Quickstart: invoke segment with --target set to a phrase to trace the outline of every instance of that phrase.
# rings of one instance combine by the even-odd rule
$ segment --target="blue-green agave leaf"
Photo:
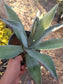
[[[36,49],[53,49],[62,48],[63,46],[63,39],[51,39],[53,40],[48,40],[37,45],[32,48]]]
[[[34,50],[28,50],[26,49],[27,52],[29,56],[30,56],[41,62],[50,72],[54,78],[58,79],[55,66],[53,61],[51,57],[47,55],[43,54],[40,53]]]
[[[41,38],[42,36],[43,31],[46,29],[50,26],[51,22],[52,21],[54,16],[56,12],[56,10],[58,6],[58,4],[57,4],[45,15],[44,16],[44,17],[39,20],[39,23],[34,35],[33,34],[33,38],[31,38],[33,42],[32,45],[37,44]]]
[[[63,27],[63,23],[59,24],[51,26],[43,32],[41,38],[37,44],[41,43],[39,42],[42,41],[44,37],[48,35],[50,33],[59,29]]]
[[[10,20],[17,21],[17,22],[21,22],[21,21],[18,16],[12,9],[11,7],[4,3],[5,9]]]
[[[58,7],[58,4],[56,4],[47,14],[43,16],[44,17],[40,19],[40,25],[41,27],[39,28],[43,27],[44,29],[44,30],[48,28],[50,25],[53,19]]]
[[[27,53],[26,58],[26,62],[28,69],[30,73],[30,74],[36,83],[37,84],[41,84],[41,73],[40,66],[37,60],[32,57],[30,57]]]
[[[9,59],[15,57],[21,53],[23,52],[23,50],[21,46],[8,45],[4,45],[3,47],[1,44],[0,49],[0,59]]]
[[[11,21],[3,19],[1,20],[3,21],[7,24],[13,28],[13,30],[15,33],[18,39],[23,43],[24,47],[28,48],[26,47],[28,47],[27,37],[24,29],[22,24],[19,22]]]

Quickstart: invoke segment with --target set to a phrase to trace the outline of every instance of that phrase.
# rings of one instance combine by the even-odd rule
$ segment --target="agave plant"
[[[56,69],[53,61],[51,57],[48,55],[38,52],[37,50],[44,49],[54,49],[63,47],[63,39],[58,39],[48,40],[44,42],[43,43],[43,38],[48,34],[56,29],[63,27],[63,24],[59,24],[52,26],[50,26],[52,20],[56,12],[58,5],[59,4],[57,4],[43,17],[37,15],[35,18],[34,22],[32,26],[31,33],[30,31],[29,39],[27,36],[22,23],[18,16],[17,15],[11,8],[12,7],[10,7],[4,3],[7,14],[8,14],[9,20],[3,19],[1,20],[3,21],[7,24],[12,27],[14,32],[16,36],[22,44],[23,45],[8,45],[0,46],[0,59],[10,59],[14,57],[15,57],[21,53],[27,52],[25,54],[26,64],[30,73],[32,77],[36,83],[37,84],[41,84],[41,73],[40,66],[39,62],[43,64],[44,66],[45,67],[46,67],[55,79],[58,79],[57,72],[56,74]],[[3,52],[4,50],[4,54]]]

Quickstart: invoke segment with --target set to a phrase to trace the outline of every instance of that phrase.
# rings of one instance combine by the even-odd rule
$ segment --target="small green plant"
[[[42,17],[42,18],[37,15],[35,18],[34,22],[32,26],[31,33],[30,31],[29,39],[27,36],[21,21],[14,11],[7,5],[4,2],[5,8],[6,9],[9,19],[10,20],[2,19],[2,21],[3,21],[7,24],[12,27],[14,32],[16,36],[22,44],[23,45],[8,45],[0,46],[0,59],[9,59],[15,57],[20,54],[23,53],[25,53],[26,64],[30,73],[32,77],[36,83],[37,84],[41,84],[41,73],[40,66],[39,62],[43,64],[49,71],[55,79],[58,79],[57,72],[56,74],[56,69],[53,61],[51,57],[48,55],[38,52],[37,50],[44,49],[54,49],[63,47],[63,39],[58,39],[48,40],[44,42],[42,42],[44,37],[48,34],[56,29],[63,27],[63,24],[59,24],[52,26],[50,26],[52,20],[56,12],[58,5],[57,3],[47,14]]]

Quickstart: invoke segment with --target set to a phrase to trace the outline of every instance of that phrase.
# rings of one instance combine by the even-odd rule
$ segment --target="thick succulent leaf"
[[[30,57],[27,53],[26,58],[26,62],[28,69],[30,73],[30,74],[36,83],[37,84],[41,84],[41,73],[40,66],[37,60],[32,57]]]
[[[22,42],[25,48],[26,47],[27,48],[28,47],[27,38],[25,31],[22,24],[19,22],[11,21],[3,19],[1,20],[3,21],[7,24],[12,27],[17,37],[21,42],[22,40]]]
[[[50,25],[53,19],[58,7],[58,4],[57,4],[45,15],[44,16],[44,17],[40,19],[40,24],[42,28],[43,26],[44,30],[48,28]]]
[[[39,18],[37,17],[36,17],[32,26],[31,32],[29,38],[28,42],[30,47],[31,43],[32,45],[33,40],[32,40],[35,33],[38,27],[39,22]]]
[[[54,78],[58,79],[56,72],[56,69],[53,61],[51,57],[47,55],[43,54],[40,53],[34,50],[28,50],[26,49],[27,52],[29,56],[30,56],[41,62],[50,72]]]
[[[53,40],[48,40],[39,44],[38,45],[33,47],[35,49],[53,49],[62,48],[63,46],[63,39],[51,39]]]
[[[9,59],[17,56],[18,55],[23,52],[23,50],[21,46],[8,45],[3,45],[5,46],[0,46],[0,59]]]
[[[55,31],[63,27],[63,23],[59,24],[56,25],[52,26],[51,26],[43,32],[41,38],[40,39],[35,45],[35,42],[32,46],[38,45],[43,39],[43,38],[49,34],[50,32]]]
[[[48,35],[50,33],[59,29],[63,27],[63,22],[62,24],[58,24],[53,26],[51,26],[43,32],[41,38],[38,43],[39,45],[40,41],[42,41],[44,37]]]
[[[12,9],[11,7],[4,3],[5,7],[5,9],[10,20],[17,21],[17,22],[21,22],[21,21],[18,16]]]
[[[54,16],[56,12],[56,10],[58,6],[58,4],[54,6],[44,17],[40,19],[38,26],[38,28],[37,28],[32,40],[33,42],[32,46],[34,44],[37,44],[41,38],[43,31],[49,27]]]

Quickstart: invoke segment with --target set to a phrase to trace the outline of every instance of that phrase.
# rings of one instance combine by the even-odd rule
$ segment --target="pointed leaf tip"
[[[21,23],[21,21],[17,14],[12,10],[12,8],[5,3],[4,2],[5,9],[10,20],[16,21]]]

